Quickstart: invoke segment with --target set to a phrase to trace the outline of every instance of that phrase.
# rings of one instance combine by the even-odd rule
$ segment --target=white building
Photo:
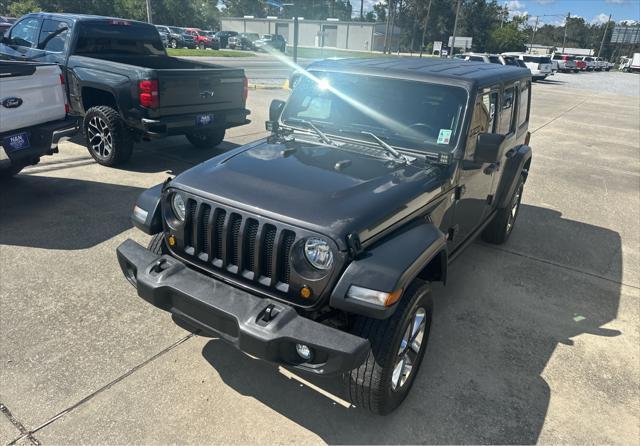
[[[308,20],[299,18],[299,33],[298,46],[303,47],[325,47],[349,50],[370,51],[380,51],[384,50],[385,23],[355,22],[340,21],[336,19],[318,20]],[[293,20],[277,18],[256,18],[246,17],[244,18],[221,18],[221,30],[265,34],[279,34],[283,36],[289,45],[293,45]],[[400,28],[395,26],[391,46],[392,50],[397,47],[401,32]]]

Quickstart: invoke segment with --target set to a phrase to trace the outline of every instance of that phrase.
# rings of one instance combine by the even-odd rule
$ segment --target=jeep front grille
[[[198,263],[204,263],[206,267],[228,274],[240,276],[245,279],[269,287],[275,287],[278,291],[287,292],[290,279],[291,267],[289,259],[297,234],[293,231],[240,212],[214,204],[210,204],[188,197],[186,219],[184,226],[183,240],[174,248],[178,253],[182,252]]]

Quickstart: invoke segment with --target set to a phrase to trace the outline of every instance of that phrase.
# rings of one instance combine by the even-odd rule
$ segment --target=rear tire
[[[503,209],[498,209],[496,214],[493,219],[485,229],[482,234],[482,238],[487,242],[494,244],[501,244],[507,241],[514,227],[519,211],[524,185],[524,176],[521,175],[513,195],[507,207]]]
[[[162,232],[158,234],[155,234],[149,242],[147,248],[152,252],[157,255],[162,255],[168,253],[164,240],[164,235]]]
[[[175,39],[171,39],[170,44],[169,42],[169,46],[173,49],[179,48],[178,47],[178,45],[176,40]]]
[[[86,139],[86,146],[92,156],[99,164],[110,167],[122,164],[128,160],[132,154],[134,141],[132,135],[122,120],[118,112],[110,106],[97,106],[89,109],[85,115],[83,127]]]
[[[418,371],[427,347],[433,309],[433,304],[429,285],[417,280],[406,291],[393,315],[387,319],[381,320],[358,316],[353,325],[351,332],[370,341],[372,350],[362,365],[344,375],[346,390],[351,401],[354,405],[365,408],[373,413],[383,415],[390,413],[398,407],[409,393]]]
[[[203,50],[206,49],[205,44],[203,43],[201,43],[198,45],[199,49]]]
[[[185,135],[189,141],[194,147],[203,149],[216,147],[221,144],[224,139],[225,135],[225,129],[219,129],[210,131],[206,132],[198,132],[190,133]]]

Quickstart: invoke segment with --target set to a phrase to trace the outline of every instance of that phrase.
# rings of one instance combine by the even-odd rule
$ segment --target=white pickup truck
[[[10,177],[21,171],[25,166],[37,164],[42,156],[57,153],[57,144],[61,139],[70,137],[79,130],[78,119],[68,115],[68,106],[63,78],[59,67],[55,64],[27,62],[5,61],[0,60],[0,178]]]

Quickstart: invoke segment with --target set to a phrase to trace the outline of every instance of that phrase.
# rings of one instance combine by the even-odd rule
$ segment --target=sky
[[[527,14],[531,17],[539,16],[540,23],[559,25],[564,24],[564,17],[570,12],[572,16],[578,16],[584,18],[588,22],[606,22],[609,14],[613,14],[611,19],[616,21],[627,20],[640,21],[640,0],[506,0],[499,0],[499,4],[507,4],[512,14],[522,15]],[[365,0],[365,11],[371,10],[379,0]],[[353,6],[354,15],[359,14],[360,0],[350,0]]]

